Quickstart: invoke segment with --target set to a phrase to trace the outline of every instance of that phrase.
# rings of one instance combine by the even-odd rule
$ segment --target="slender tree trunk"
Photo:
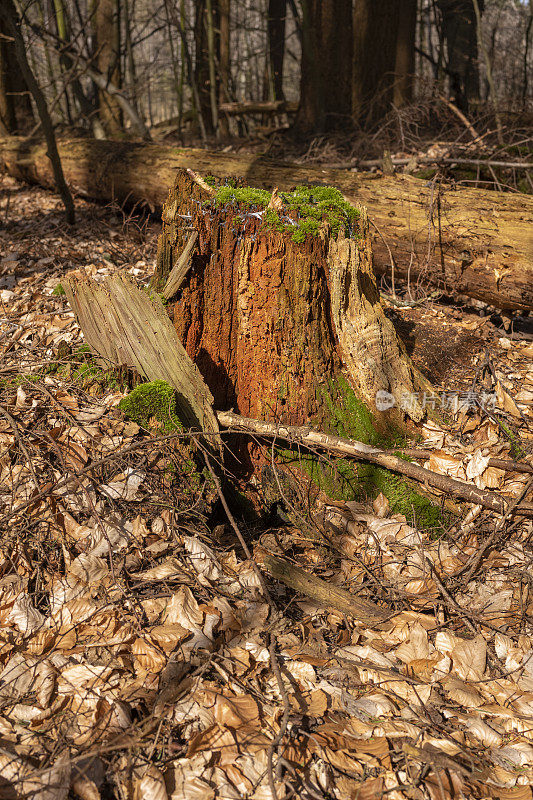
[[[0,16],[0,130],[4,133],[13,133],[24,128],[33,117],[33,113],[30,100],[28,87],[18,65],[14,44],[7,32],[7,24]]]
[[[213,0],[206,0],[206,27],[208,51],[209,77],[209,94],[212,126],[217,138],[219,133],[218,114],[218,99],[216,69],[216,59],[215,26],[215,12]]]
[[[181,127],[183,100],[182,95],[183,87],[181,79],[182,73],[178,60],[176,51],[174,47],[174,37],[169,12],[168,3],[165,1],[165,17],[169,47],[171,59],[178,114],[178,133],[181,133]]]
[[[528,96],[529,82],[529,55],[531,35],[533,28],[533,2],[530,0],[529,5],[529,10],[525,32],[523,64],[522,90],[521,95],[522,103],[525,107]]]
[[[472,0],[475,15],[477,40],[479,52],[481,53],[485,64],[486,76],[489,89],[489,96],[497,126],[498,139],[500,146],[504,146],[503,131],[503,127],[499,111],[495,85],[492,72],[492,63],[488,52],[483,41],[482,32],[482,19],[481,19],[483,4],[483,0]]]
[[[351,117],[352,14],[352,0],[302,0],[302,49],[300,103],[294,126],[295,132],[300,135],[314,134],[346,126]]]
[[[47,155],[52,165],[56,187],[62,199],[69,224],[73,224],[75,220],[75,214],[72,196],[65,180],[59,155],[52,123],[44,96],[34,76],[27,59],[24,41],[21,29],[21,23],[12,0],[2,0],[0,7],[0,20],[8,34],[13,39],[15,53],[19,67],[25,82],[32,94],[38,111],[47,144]]]
[[[104,138],[104,129],[96,117],[97,109],[86,95],[79,78],[73,75],[68,82],[72,88],[72,93],[77,102],[80,112],[86,123],[92,130],[95,138]],[[57,33],[60,41],[66,45],[71,41],[71,27],[66,8],[63,0],[54,0],[54,7]],[[59,60],[63,74],[71,72],[74,66],[74,60],[65,48],[59,55]],[[67,114],[70,121],[72,121],[72,113],[68,90],[68,86],[65,86],[65,97],[67,105]]]
[[[189,47],[185,27],[184,3],[180,3],[179,11],[176,7],[170,0],[165,0],[165,4],[168,12],[172,18],[179,32],[182,48],[182,60],[185,59],[189,84],[191,90],[193,111],[198,123],[202,140],[205,141],[207,133],[203,117],[201,111],[201,103],[200,98],[193,61]]]
[[[287,0],[269,0],[267,29],[269,52],[269,59],[273,88],[273,100],[284,100],[283,83],[283,69],[285,49],[285,34],[287,7]]]
[[[399,107],[408,104],[412,101],[415,70],[415,43],[417,12],[417,0],[399,0],[400,7],[396,48],[394,93],[393,97],[395,106]]]
[[[219,46],[220,51],[219,62],[219,105],[230,101],[231,71],[231,38],[230,30],[231,8],[231,0],[219,0],[219,11],[220,23]],[[229,136],[229,118],[225,115],[221,115],[219,121],[221,134],[224,136]]]
[[[8,57],[8,50],[12,45],[6,38],[6,26],[2,19],[0,19],[0,130],[3,135],[14,133],[17,128],[17,124],[15,112],[15,104],[12,89],[13,78],[11,68],[12,64]]]
[[[378,121],[390,110],[394,97],[395,76],[400,9],[404,3],[397,0],[356,0],[354,12],[353,88],[352,103],[354,117],[360,123],[372,124]]]
[[[127,60],[130,95],[133,103],[138,107],[137,84],[137,73],[134,55],[131,26],[132,28],[132,23],[130,9],[130,0],[124,0],[124,22],[125,36],[126,56]]]
[[[119,10],[118,0],[94,0],[94,15],[93,22],[95,38],[96,62],[98,71],[119,90],[121,86]],[[123,120],[122,111],[118,100],[102,88],[98,86],[99,115],[105,130],[108,136],[119,136],[123,130]]]
[[[213,133],[209,72],[209,58],[206,31],[206,0],[196,0],[195,11],[195,23],[194,30],[195,46],[194,79],[197,88],[199,100],[199,105],[198,112],[202,119],[207,134]]]

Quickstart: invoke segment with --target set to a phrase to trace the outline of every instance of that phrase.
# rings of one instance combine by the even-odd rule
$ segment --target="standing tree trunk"
[[[69,81],[74,96],[78,104],[81,114],[92,131],[95,138],[105,138],[105,132],[96,115],[97,110],[91,101],[86,95],[79,78],[74,75]],[[68,45],[71,41],[71,26],[63,0],[54,0],[54,5],[57,35],[61,43]],[[60,66],[66,75],[75,68],[74,60],[65,47],[59,54]],[[67,104],[67,117],[72,117],[67,86],[64,93]]]
[[[209,52],[207,38],[206,15],[206,0],[197,0],[195,7],[195,24],[194,29],[195,49],[194,72],[194,81],[197,88],[199,103],[198,112],[207,133],[212,134],[214,129],[212,116],[209,67]]]
[[[447,59],[453,97],[456,104],[464,113],[468,113],[469,101],[479,99],[479,74],[478,51],[476,17],[472,0],[437,0],[442,19],[442,33],[447,49]],[[479,7],[483,12],[484,1],[480,0]]]
[[[354,32],[352,105],[354,117],[360,123],[372,124],[379,120],[390,110],[394,97],[394,92],[399,20],[401,8],[406,2],[397,0],[356,0],[353,25]]]
[[[64,204],[68,223],[73,224],[75,220],[75,211],[72,196],[65,180],[59,155],[53,127],[44,96],[31,69],[27,59],[19,16],[12,0],[2,0],[0,7],[0,23],[14,43],[14,51],[22,77],[32,94],[41,122],[47,145],[47,155],[53,170],[55,184]]]
[[[220,50],[219,63],[219,105],[230,101],[231,73],[231,49],[230,28],[231,0],[219,0],[220,31],[219,38],[219,46]],[[228,117],[222,114],[219,120],[221,134],[224,136],[229,136],[229,124]]]
[[[396,107],[412,103],[413,93],[413,86],[415,71],[415,45],[417,10],[417,0],[401,0],[400,6],[396,50],[393,98]]]
[[[285,47],[285,33],[287,6],[287,0],[269,0],[268,9],[267,32],[269,52],[269,61],[272,80],[273,92],[273,101],[285,100],[283,89],[283,70]]]
[[[300,103],[294,126],[297,135],[310,135],[346,126],[351,116],[352,15],[352,0],[302,0],[302,49]]]
[[[11,63],[9,59],[9,52],[10,42],[5,38],[6,34],[5,24],[0,19],[0,130],[3,135],[14,133],[17,125],[15,113],[15,107],[14,98],[12,92],[12,74]]]
[[[4,135],[14,133],[23,127],[23,123],[30,119],[32,115],[31,104],[27,85],[19,68],[16,56],[14,44],[7,31],[7,24],[0,15],[0,130]]]
[[[116,89],[121,88],[119,5],[117,0],[94,0],[94,26],[96,61],[98,70]],[[99,115],[107,136],[120,136],[123,130],[123,119],[122,110],[116,97],[99,87],[98,94]]]

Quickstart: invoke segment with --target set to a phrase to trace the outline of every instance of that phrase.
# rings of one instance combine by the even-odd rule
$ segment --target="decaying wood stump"
[[[321,429],[368,441],[376,434],[403,425],[399,402],[404,394],[418,397],[429,385],[414,368],[383,310],[372,267],[372,254],[365,209],[349,206],[335,189],[320,187],[302,188],[285,195],[244,188],[203,188],[181,170],[165,207],[154,284],[173,304],[172,315],[178,336],[208,385],[217,410],[232,409],[244,416],[296,425],[314,424]],[[409,411],[414,422],[421,419],[424,409],[415,401]],[[172,298],[164,288],[180,286]],[[189,241],[188,264],[181,256]],[[384,409],[387,403],[394,396],[396,404]]]

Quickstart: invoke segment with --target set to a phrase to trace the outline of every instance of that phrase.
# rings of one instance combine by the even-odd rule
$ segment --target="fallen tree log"
[[[219,111],[231,115],[243,115],[260,113],[267,114],[296,113],[299,103],[282,101],[276,101],[240,102],[230,102],[224,103],[219,106]]]
[[[186,149],[150,144],[87,140],[60,140],[58,146],[66,178],[75,192],[99,199],[148,204],[153,211],[162,207],[179,168],[189,167],[201,173],[219,177],[234,176],[258,187],[288,189],[300,184],[332,185],[340,189],[350,201],[366,205],[370,217],[375,272],[385,274],[394,263],[395,275],[414,281],[423,280],[443,288],[468,295],[503,309],[533,309],[533,238],[530,231],[533,218],[533,197],[464,188],[456,189],[433,182],[425,183],[408,175],[378,177],[369,174],[275,162],[256,156]],[[16,177],[53,188],[53,176],[45,145],[17,137],[0,139],[0,166]]]

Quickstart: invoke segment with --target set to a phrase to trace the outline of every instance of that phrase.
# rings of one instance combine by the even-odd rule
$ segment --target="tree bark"
[[[222,111],[221,106],[230,100],[231,86],[231,36],[230,32],[231,0],[219,0],[220,29],[219,38],[220,46],[219,69],[219,110]],[[226,116],[222,114],[219,120],[221,134],[224,136],[229,136],[229,124]]]
[[[15,133],[16,129],[16,122],[14,98],[12,92],[12,74],[10,61],[8,59],[8,51],[10,43],[7,39],[3,38],[6,34],[5,23],[0,19],[0,134],[5,135]]]
[[[283,70],[285,47],[285,34],[287,7],[287,0],[269,0],[268,8],[267,31],[269,54],[269,60],[272,79],[273,91],[273,101],[285,100],[283,89]]]
[[[11,134],[23,128],[23,123],[31,118],[32,112],[28,88],[18,66],[14,44],[7,30],[5,21],[0,16],[0,131],[2,135]]]
[[[211,102],[211,91],[209,67],[209,51],[207,35],[206,15],[207,13],[206,0],[197,0],[195,7],[195,24],[194,28],[195,46],[194,79],[199,98],[199,107],[198,111],[203,121],[207,133],[212,134],[214,130]]]
[[[402,0],[400,4],[395,63],[395,73],[393,95],[394,106],[400,107],[411,102],[413,95],[413,85],[415,70],[415,44],[417,9],[417,0]]]
[[[58,150],[54,131],[45,98],[27,60],[25,45],[21,29],[21,22],[13,0],[4,0],[0,8],[0,21],[5,25],[5,29],[13,41],[15,54],[21,74],[33,97],[41,122],[46,141],[45,155],[53,179],[53,183],[61,197],[65,208],[68,223],[73,224],[75,220],[75,210],[72,196],[65,179]]]
[[[533,242],[530,231],[533,220],[533,198],[523,195],[505,194],[482,190],[429,185],[407,175],[376,178],[369,174],[272,162],[255,156],[183,149],[147,144],[132,144],[87,140],[59,141],[59,150],[67,180],[77,191],[99,199],[147,203],[152,209],[161,208],[178,168],[191,167],[202,174],[239,177],[258,187],[288,189],[298,184],[314,183],[337,186],[348,198],[366,205],[370,217],[375,270],[379,274],[388,272],[393,258],[397,276],[426,281],[447,290],[469,295],[503,309],[531,310],[533,306]],[[0,140],[0,164],[14,176],[54,188],[53,175],[44,145],[16,137]]]
[[[302,0],[302,45],[300,103],[294,126],[295,134],[304,136],[320,133],[349,125],[351,116],[352,15],[352,0]]]
[[[372,268],[372,256],[366,211],[361,208],[352,228],[342,228],[333,236],[327,222],[316,232],[294,242],[293,234],[301,223],[299,213],[281,202],[278,220],[293,219],[284,229],[266,224],[258,208],[243,205],[238,197],[215,206],[209,192],[192,182],[186,170],[180,170],[165,206],[153,286],[161,289],[187,249],[188,270],[180,263],[180,284],[169,305],[178,338],[200,372],[213,397],[215,409],[235,409],[241,415],[293,426],[311,424],[331,433],[342,431],[354,438],[384,434],[403,428],[404,418],[399,401],[406,394],[416,399],[407,414],[416,422],[423,418],[422,393],[430,389],[429,383],[415,370],[389,319],[385,316]],[[243,439],[243,447],[233,450],[245,472],[265,462],[260,447]],[[385,407],[378,400],[385,395],[399,400]],[[189,237],[192,228],[197,237],[192,246]]]

